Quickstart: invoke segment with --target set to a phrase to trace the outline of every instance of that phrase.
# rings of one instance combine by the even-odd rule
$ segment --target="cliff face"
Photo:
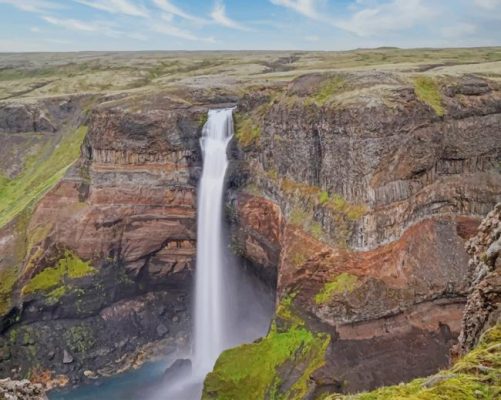
[[[199,168],[198,138],[200,133],[199,117],[206,112],[177,104],[166,98],[156,98],[156,107],[148,103],[147,110],[130,111],[129,104],[115,100],[95,108],[87,120],[88,132],[81,148],[81,156],[58,184],[43,197],[30,214],[24,213],[0,231],[0,251],[7,256],[0,261],[3,271],[8,272],[16,256],[21,260],[21,267],[15,270],[9,302],[5,303],[0,325],[0,376],[24,377],[30,372],[32,380],[43,382],[51,386],[114,373],[142,363],[147,359],[186,345],[189,326],[191,279],[196,240],[195,217],[196,174]]]
[[[463,355],[474,348],[485,331],[498,323],[501,319],[500,313],[501,295],[501,204],[497,204],[494,210],[489,213],[480,226],[477,234],[467,242],[467,250],[471,258],[469,265],[470,270],[469,278],[471,282],[471,287],[462,322],[462,327],[458,347],[459,353]]]
[[[310,330],[331,336],[325,365],[312,374],[315,394],[330,388],[350,392],[396,383],[432,373],[449,364],[448,354],[458,335],[469,285],[468,256],[464,248],[466,241],[475,233],[480,220],[501,198],[501,181],[498,164],[501,154],[501,93],[497,84],[476,78],[429,81],[440,99],[439,107],[420,96],[420,82],[404,81],[395,75],[362,73],[338,76],[312,75],[299,78],[290,84],[284,93],[273,93],[246,103],[237,125],[237,138],[243,150],[235,167],[247,171],[247,182],[233,194],[235,247],[256,266],[256,271],[272,276],[276,264],[278,279],[278,304],[288,301]]]

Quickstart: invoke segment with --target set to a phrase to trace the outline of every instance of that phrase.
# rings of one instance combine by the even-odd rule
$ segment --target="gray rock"
[[[163,336],[169,332],[169,329],[163,324],[159,324],[156,329],[158,336],[162,337]]]
[[[434,375],[428,378],[423,382],[421,386],[424,388],[431,388],[435,386],[440,383],[453,378],[457,376],[454,374],[448,374],[446,375]]]
[[[0,399],[11,400],[48,400],[40,384],[33,384],[28,380],[16,381],[9,378],[5,379],[0,379]]]
[[[74,360],[73,356],[66,350],[64,350],[63,355],[63,364],[71,364]]]

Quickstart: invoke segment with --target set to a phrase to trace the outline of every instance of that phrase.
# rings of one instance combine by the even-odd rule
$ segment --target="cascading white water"
[[[191,357],[191,373],[181,377],[167,387],[162,387],[151,395],[150,400],[198,400],[201,395],[204,378],[212,369],[219,355],[226,349],[243,343],[252,341],[266,333],[273,310],[273,296],[269,297],[260,288],[261,284],[245,274],[243,269],[233,268],[226,268],[227,259],[232,265],[236,261],[225,250],[227,238],[223,230],[223,204],[225,175],[228,164],[226,151],[233,134],[233,124],[232,109],[209,110],[208,119],[204,127],[201,142],[203,157],[203,169],[198,192],[197,261],[195,274],[195,293],[193,351]]]
[[[203,170],[199,189],[198,214],[197,254],[195,292],[194,327],[194,344],[193,373],[203,378],[212,368],[219,354],[227,347],[224,342],[226,329],[225,322],[226,311],[225,306],[224,270],[222,216],[224,180],[228,162],[226,152],[227,146],[233,134],[233,128],[232,109],[209,110],[208,120],[204,128],[201,144],[203,156]]]

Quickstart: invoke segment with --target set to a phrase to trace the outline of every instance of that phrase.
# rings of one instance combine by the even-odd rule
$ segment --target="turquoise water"
[[[151,391],[158,383],[164,372],[168,364],[165,362],[147,364],[139,369],[134,371],[121,374],[112,378],[97,380],[91,384],[81,386],[69,391],[53,391],[48,394],[49,400],[144,400],[148,398]]]

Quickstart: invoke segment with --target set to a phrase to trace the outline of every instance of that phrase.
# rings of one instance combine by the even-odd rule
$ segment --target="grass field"
[[[388,70],[405,74],[416,73],[450,75],[474,73],[501,80],[501,47],[486,48],[454,49],[413,49],[407,50],[391,48],[337,52],[134,52],[101,53],[97,52],[78,53],[0,54],[0,99],[25,99],[76,93],[101,93],[158,89],[182,85],[201,87],[231,86],[236,83],[251,84],[264,84],[268,82],[287,81],[309,72],[350,71],[373,69]]]

